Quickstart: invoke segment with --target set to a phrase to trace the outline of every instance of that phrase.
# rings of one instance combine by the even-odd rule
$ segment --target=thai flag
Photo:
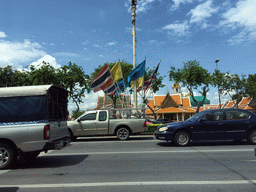
[[[106,65],[96,77],[92,80],[91,85],[91,89],[95,91],[93,92],[96,92],[100,90],[104,90],[110,86],[112,83],[113,85],[113,78],[112,76],[108,65]]]
[[[104,90],[103,90],[105,94],[106,95],[112,95],[116,94],[119,90],[119,87],[117,82],[114,82],[114,83]]]

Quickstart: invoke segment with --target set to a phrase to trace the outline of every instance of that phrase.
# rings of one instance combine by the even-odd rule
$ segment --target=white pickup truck
[[[120,113],[116,110],[114,113],[109,110],[94,110],[85,113],[73,121],[68,121],[68,128],[70,136],[73,141],[78,137],[93,136],[116,135],[119,140],[124,140],[128,139],[130,135],[135,134],[139,134],[147,131],[146,121],[141,114],[137,113],[140,118],[136,118],[136,116],[132,116],[132,112],[126,113]]]

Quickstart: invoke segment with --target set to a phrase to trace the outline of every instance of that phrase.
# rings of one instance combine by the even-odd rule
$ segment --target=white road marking
[[[244,149],[230,150],[226,149],[228,150],[193,150],[175,151],[132,151],[122,152],[124,151],[116,152],[92,152],[74,153],[55,153],[54,151],[50,153],[42,153],[38,156],[62,156],[79,155],[100,155],[123,154],[143,154],[160,153],[197,153],[202,152],[206,153],[219,152],[244,152],[249,151],[247,152],[252,152],[255,150],[253,149]]]
[[[0,175],[6,173],[10,171],[11,170],[0,170]]]
[[[92,187],[113,186],[129,186],[150,185],[214,185],[235,184],[249,184],[256,183],[256,180],[228,180],[224,181],[152,181],[132,182],[113,182],[93,183],[72,183],[52,184],[34,184],[14,185],[0,185],[0,187],[9,187],[28,188],[61,188],[82,187]]]

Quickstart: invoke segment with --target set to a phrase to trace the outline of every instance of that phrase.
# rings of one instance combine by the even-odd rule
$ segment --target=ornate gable
[[[169,94],[168,91],[163,101],[160,106],[160,108],[177,107],[179,106],[177,104]]]

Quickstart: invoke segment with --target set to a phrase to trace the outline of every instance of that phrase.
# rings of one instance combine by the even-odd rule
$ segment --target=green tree
[[[247,96],[246,89],[246,82],[245,75],[242,75],[241,78],[236,74],[230,74],[229,72],[223,75],[223,82],[221,86],[220,87],[220,92],[225,95],[229,95],[230,96],[232,100],[236,100],[236,102],[235,106],[238,107],[238,103],[243,99],[241,98]]]
[[[246,82],[245,86],[246,90],[246,92],[249,96],[254,98],[255,100],[256,98],[256,74],[249,74],[249,75]]]
[[[211,77],[209,72],[205,69],[199,65],[199,61],[193,60],[195,61],[189,61],[186,63],[183,62],[183,67],[179,69],[175,69],[175,67],[171,67],[171,69],[169,72],[169,80],[172,81],[180,82],[188,89],[193,100],[193,101],[197,103],[197,108],[196,112],[198,113],[200,107],[203,103],[206,97],[206,95],[209,90],[209,85],[211,82]],[[203,101],[199,102],[195,99],[194,94],[194,90],[198,90],[204,98]],[[200,89],[202,90],[200,92],[199,88]]]
[[[51,84],[60,85],[60,82],[58,72],[50,63],[43,61],[42,63],[37,65],[37,66],[32,65],[28,66],[29,70],[27,80],[26,80],[28,84],[33,85],[46,85]]]
[[[90,77],[84,72],[82,67],[75,64],[70,61],[67,66],[65,65],[59,69],[58,69],[56,81],[60,83],[58,85],[68,90],[69,94],[69,99],[70,99],[76,104],[77,108],[76,113],[78,113],[79,109],[79,104],[84,102],[83,101],[82,99],[85,95],[85,91],[86,89],[88,94],[90,90]]]
[[[218,88],[219,100],[219,105],[221,105],[221,101],[220,98],[221,94],[224,94],[223,88],[227,83],[227,79],[225,77],[225,73],[221,73],[219,70],[215,70],[211,77],[212,77],[212,81],[211,83],[213,86]]]
[[[21,86],[29,84],[27,80],[28,78],[28,73],[25,71],[14,70],[12,66],[7,66],[3,68],[0,68],[0,87],[6,87],[17,86]]]

